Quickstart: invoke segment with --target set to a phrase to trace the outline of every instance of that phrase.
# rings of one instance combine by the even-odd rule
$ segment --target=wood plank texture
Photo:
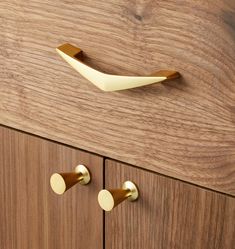
[[[74,149],[32,136],[28,135],[6,128],[0,127],[0,238],[0,242],[1,248],[8,249],[56,249],[95,248],[102,249],[103,220],[102,213],[97,203],[97,189],[102,188],[103,164],[103,160],[101,157],[88,154]],[[88,186],[76,185],[62,196],[56,195],[50,188],[49,181],[51,173],[65,171],[70,172],[78,163],[82,163],[88,166],[92,172],[93,180]]]
[[[119,188],[125,180],[131,180],[135,182],[139,188],[140,193],[140,197],[138,201],[131,203],[126,201],[115,208],[110,212],[105,212],[105,224],[106,248],[113,249],[133,248],[138,249],[208,249],[235,249],[235,198],[220,194],[187,184],[177,180],[162,176],[109,160],[105,162],[105,182],[106,188]]]
[[[0,3],[0,123],[17,128],[109,157],[227,193],[235,195],[235,26],[235,2],[230,0],[199,1],[183,0],[169,0],[149,1],[137,0],[99,1],[89,0],[73,1],[63,0],[59,2],[50,0],[42,1],[7,0]],[[86,62],[98,69],[115,74],[140,75],[148,74],[160,69],[170,69],[179,71],[182,75],[181,79],[162,84],[111,93],[102,92],[80,76],[56,54],[55,47],[65,42],[69,42],[85,50]]]

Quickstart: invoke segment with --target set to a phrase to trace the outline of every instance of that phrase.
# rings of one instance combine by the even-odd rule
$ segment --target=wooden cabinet
[[[113,1],[78,0],[44,1],[6,0],[0,3],[0,126],[0,193],[0,246],[5,249],[73,249],[78,248],[95,249],[235,249],[235,62],[235,0],[147,0],[121,0]],[[97,70],[115,75],[150,75],[159,70],[170,70],[179,72],[182,77],[165,82],[123,91],[103,92],[71,68],[56,52],[56,47],[68,42],[84,51],[84,63]],[[98,205],[97,196],[101,188],[116,188],[129,178],[139,185],[140,199],[134,203],[124,202],[109,213],[104,213]],[[59,197],[50,190],[49,181],[52,172],[71,172],[79,164],[84,164],[91,170],[92,182],[86,186],[77,185]]]
[[[105,164],[105,188],[120,188],[125,180],[132,180],[139,188],[139,199],[135,202],[130,202],[126,201],[115,208],[110,212],[105,213],[105,248],[120,249],[124,248],[133,249],[131,248],[140,249],[144,248],[151,249],[229,249],[235,249],[235,199],[227,196],[204,189],[173,179],[166,177],[111,160],[107,160]]]
[[[235,25],[234,17],[235,7],[234,0],[195,1],[189,0],[153,0],[149,1],[119,0],[113,1],[78,0],[44,1],[6,0],[0,2],[0,35],[1,39],[0,56],[0,123],[102,155],[206,187],[235,196],[235,145],[234,141],[235,133],[235,63]],[[95,68],[108,73],[120,75],[147,75],[162,69],[175,70],[181,72],[181,78],[160,84],[124,91],[106,93],[99,90],[76,72],[56,54],[55,47],[67,42],[81,48],[85,54],[85,62]]]
[[[0,229],[0,247],[6,249],[28,249],[32,248],[37,249],[59,249],[91,248],[103,249],[103,217],[102,212],[97,203],[97,192],[103,185],[103,158],[95,155],[80,151],[76,149],[0,126],[0,220],[1,224]],[[92,182],[88,185],[84,186],[77,184],[62,196],[57,195],[50,190],[49,180],[52,173],[61,171],[70,172],[77,164],[84,164],[89,168],[92,174]]]

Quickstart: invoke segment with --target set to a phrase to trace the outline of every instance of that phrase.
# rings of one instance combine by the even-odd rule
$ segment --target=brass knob
[[[50,184],[52,189],[55,193],[60,195],[62,194],[74,185],[79,182],[80,184],[85,185],[89,183],[90,181],[90,174],[88,169],[83,165],[79,165],[75,168],[74,172],[64,173],[55,173],[51,176],[50,180]]]
[[[122,189],[101,190],[98,195],[98,200],[99,204],[103,210],[108,211],[110,211],[119,204],[125,200],[133,201],[137,200],[139,193],[138,195],[138,190],[136,186],[133,182],[129,181],[127,181],[123,183]]]

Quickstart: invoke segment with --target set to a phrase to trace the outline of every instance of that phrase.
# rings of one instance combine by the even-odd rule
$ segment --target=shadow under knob
[[[133,182],[129,181],[124,182],[122,189],[115,189],[105,190],[105,189],[100,191],[98,195],[98,201],[101,208],[106,211],[110,211],[119,204],[125,200],[134,201],[138,198],[138,190],[136,186]]]
[[[50,184],[52,189],[55,193],[60,195],[67,191],[70,188],[77,183],[84,185],[88,184],[90,181],[90,174],[88,169],[83,165],[79,165],[75,168],[74,172],[64,173],[55,173],[51,176],[50,180]]]

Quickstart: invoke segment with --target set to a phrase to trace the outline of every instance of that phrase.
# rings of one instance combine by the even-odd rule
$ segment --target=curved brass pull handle
[[[55,173],[51,176],[50,180],[50,184],[52,189],[55,193],[60,195],[67,191],[70,188],[79,182],[80,184],[85,185],[89,183],[90,181],[90,174],[88,169],[83,165],[79,165],[75,168],[74,172],[64,173]]]
[[[98,195],[98,200],[99,204],[103,210],[108,211],[110,211],[119,204],[125,200],[133,201],[137,200],[139,193],[138,195],[138,190],[136,186],[133,182],[129,181],[127,181],[123,183],[122,189],[101,190]]]
[[[127,89],[134,88],[154,83],[161,82],[168,79],[178,78],[180,75],[177,71],[169,71],[165,70],[159,71],[151,75],[147,76],[125,76],[106,74],[92,68],[81,61],[82,57],[82,50],[72,45],[67,43],[58,47],[56,50],[61,56],[64,60],[68,62],[71,66],[83,76],[99,88],[104,91],[114,91]]]

